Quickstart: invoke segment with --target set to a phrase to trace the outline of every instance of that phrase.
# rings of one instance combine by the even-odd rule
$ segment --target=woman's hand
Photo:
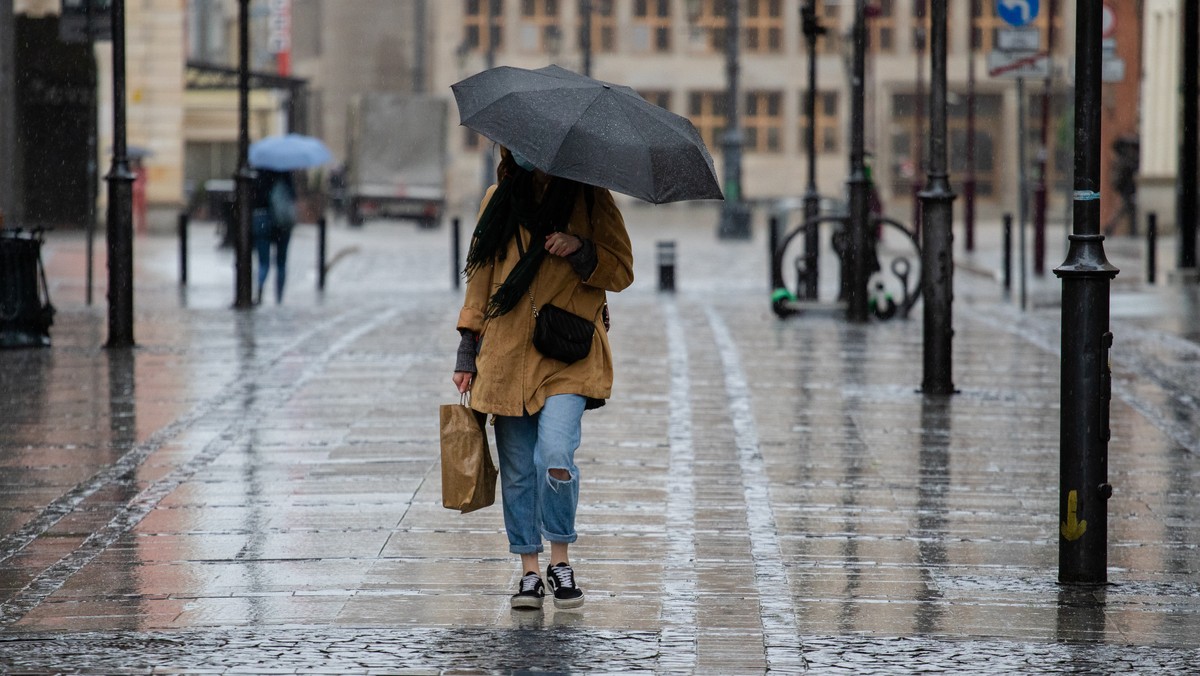
[[[547,236],[545,247],[548,253],[558,256],[563,257],[569,256],[579,250],[582,245],[582,240],[576,236],[566,233],[556,232]]]
[[[455,371],[453,377],[453,381],[459,393],[464,394],[468,392],[471,388],[473,381],[474,374],[466,371]]]

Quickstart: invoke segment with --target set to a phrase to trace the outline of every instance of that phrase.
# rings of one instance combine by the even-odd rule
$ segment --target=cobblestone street
[[[579,541],[570,551],[588,600],[581,610],[512,611],[508,600],[521,574],[507,547],[499,506],[464,515],[441,508],[437,405],[458,400],[450,382],[461,293],[453,288],[448,226],[424,231],[408,223],[331,224],[328,289],[316,292],[315,229],[301,225],[293,241],[287,299],[234,312],[232,252],[219,248],[212,223],[193,227],[189,286],[178,288],[175,237],[141,235],[137,240],[135,351],[105,351],[104,246],[98,245],[96,305],[84,305],[83,236],[52,232],[43,251],[57,314],[49,350],[0,351],[0,671],[7,673],[452,673],[576,672],[781,673],[1184,673],[1200,671],[1200,300],[1196,288],[1145,284],[1140,241],[1109,239],[1105,249],[1122,272],[1114,281],[1108,587],[1084,590],[1058,585],[1060,284],[1053,274],[1031,280],[1027,312],[999,289],[999,225],[983,225],[976,254],[962,254],[955,280],[954,397],[921,396],[921,304],[910,319],[849,325],[839,313],[815,311],[781,321],[771,313],[764,223],[749,241],[717,241],[714,208],[630,206],[625,210],[637,261],[635,286],[610,298],[616,382],[609,405],[584,417]],[[677,293],[657,291],[656,242],[677,243]],[[1174,260],[1166,237],[1158,260]]]

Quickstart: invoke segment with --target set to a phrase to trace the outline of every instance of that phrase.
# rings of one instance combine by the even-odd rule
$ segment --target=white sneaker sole
[[[554,605],[556,609],[575,609],[583,606],[585,597],[581,596],[573,599],[562,599],[554,598]]]
[[[513,596],[511,599],[511,607],[514,609],[541,609],[543,605],[543,598],[530,596]]]

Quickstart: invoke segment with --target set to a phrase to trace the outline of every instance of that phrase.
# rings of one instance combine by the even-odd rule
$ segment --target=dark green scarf
[[[510,172],[499,184],[477,223],[466,261],[465,274],[470,275],[487,263],[504,260],[509,241],[518,236],[522,226],[531,233],[529,250],[525,251],[509,275],[489,300],[485,314],[489,319],[505,314],[522,301],[546,255],[544,240],[550,233],[565,231],[572,215],[581,183],[553,176],[539,203],[534,196],[533,173],[518,168]]]

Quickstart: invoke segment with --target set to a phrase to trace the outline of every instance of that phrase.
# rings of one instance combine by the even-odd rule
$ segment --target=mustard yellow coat
[[[608,190],[595,188],[590,223],[585,196],[581,190],[566,232],[595,243],[597,265],[589,278],[583,281],[564,257],[546,254],[530,287],[537,307],[550,303],[592,321],[597,328],[588,357],[569,365],[543,356],[532,345],[534,317],[529,297],[508,313],[486,321],[484,315],[489,299],[521,257],[515,237],[502,260],[478,268],[467,280],[464,303],[458,319],[458,328],[470,330],[481,336],[470,402],[475,410],[507,417],[539,412],[549,395],[576,394],[595,399],[610,398],[613,379],[612,355],[602,316],[607,291],[620,292],[633,282],[632,249],[622,216]],[[519,228],[523,247],[544,246],[544,242],[532,243],[527,229]],[[482,204],[487,205],[497,186],[490,187]]]

